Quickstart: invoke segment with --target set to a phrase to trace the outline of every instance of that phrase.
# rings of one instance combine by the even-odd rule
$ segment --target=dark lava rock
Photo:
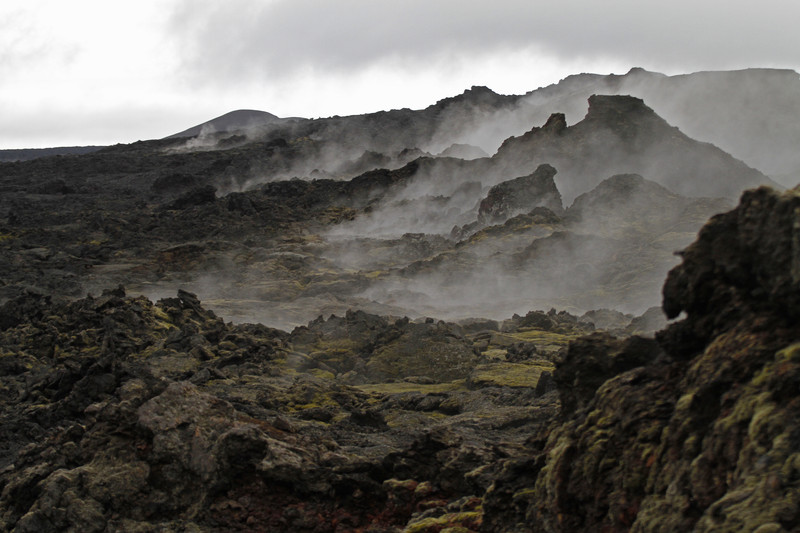
[[[310,360],[300,368],[328,367],[337,374],[347,374],[348,381],[355,383],[378,383],[424,376],[433,384],[466,377],[474,366],[476,355],[472,343],[464,335],[464,330],[457,325],[440,322],[412,323],[407,318],[391,322],[381,317],[358,311],[350,311],[343,317],[332,316],[327,320],[320,318],[293,331],[291,336],[293,347],[309,352]]]
[[[25,293],[15,298],[6,301],[0,308],[0,331],[14,327],[24,322],[39,319],[51,303],[51,297],[32,291],[25,291]]]
[[[494,222],[503,221],[517,214],[530,211],[537,207],[545,207],[555,212],[561,212],[563,208],[560,194],[553,179],[557,171],[550,165],[542,164],[532,174],[504,182],[491,188],[486,198],[481,201],[479,208],[479,220],[485,222]]]
[[[798,255],[796,230],[787,230],[794,227],[800,200],[796,190],[781,195],[767,187],[743,193],[739,207],[731,211],[713,218],[701,231],[696,242],[682,252],[683,263],[669,273],[663,289],[664,299],[663,308],[668,318],[675,318],[685,311],[687,318],[671,326],[661,338],[669,352],[677,357],[689,355],[701,349],[712,339],[730,329],[741,325],[742,320],[763,314],[766,308],[788,324],[800,317],[800,293],[797,289],[800,278],[800,259]]]
[[[657,341],[668,355],[652,359],[656,341],[633,337],[625,342],[596,334],[573,343],[555,375],[566,420],[545,438],[532,438],[529,459],[510,459],[485,497],[484,530],[489,531],[795,531],[800,520],[800,498],[797,485],[800,424],[798,417],[800,362],[796,264],[796,214],[800,201],[797,191],[780,193],[764,188],[745,193],[738,208],[712,219],[683,255],[683,262],[671,272],[664,289],[664,308],[670,318],[685,312],[687,316],[657,335]]]
[[[197,185],[197,180],[195,176],[179,173],[171,173],[171,174],[160,177],[154,180],[151,186],[152,190],[157,193],[172,192],[188,189]]]
[[[172,209],[185,209],[206,204],[214,203],[216,200],[216,188],[211,185],[206,185],[204,186],[195,188],[177,198],[177,199],[168,206]]]
[[[544,127],[536,127],[523,135],[506,139],[492,159],[499,165],[511,169],[530,168],[534,164],[549,163],[559,170],[559,189],[567,202],[596,186],[604,177],[625,173],[638,173],[682,196],[695,196],[735,198],[744,188],[775,183],[760,172],[735,159],[713,145],[696,142],[668,124],[640,99],[629,96],[592,95],[589,99],[589,108],[584,120],[565,128],[561,121],[552,117]]]
[[[634,368],[644,366],[655,360],[662,351],[654,340],[637,337],[632,337],[625,339],[616,339],[605,333],[595,333],[574,341],[569,345],[565,358],[557,367],[553,377],[559,391],[561,402],[562,416],[566,418],[571,417],[575,412],[584,408],[593,398],[597,389],[610,378]]]
[[[63,179],[56,179],[45,183],[35,188],[32,192],[40,194],[59,194],[57,195],[73,194],[77,192],[75,188],[71,186]]]
[[[19,531],[177,531],[181,530],[330,531],[400,531],[407,527],[461,526],[476,532],[481,522],[481,495],[491,484],[503,459],[519,450],[527,431],[538,431],[555,415],[549,373],[538,380],[537,392],[494,385],[474,392],[458,384],[478,358],[460,326],[433,321],[391,320],[361,312],[317,320],[289,334],[254,324],[229,325],[205,309],[195,294],[183,290],[154,304],[143,297],[130,298],[122,287],[69,303],[56,303],[30,295],[8,307],[21,310],[0,335],[0,497],[0,529]],[[367,376],[390,375],[377,389],[399,385],[398,393],[363,392],[332,380],[336,354],[366,360],[359,370]],[[305,354],[297,348],[321,348]]]

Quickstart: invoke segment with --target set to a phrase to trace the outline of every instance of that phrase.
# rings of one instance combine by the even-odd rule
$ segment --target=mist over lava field
[[[479,85],[425,107],[321,118],[279,117],[267,111],[236,110],[161,139],[99,147],[0,151],[0,510],[0,531],[292,531],[296,532],[581,531],[795,531],[800,518],[800,426],[797,421],[800,307],[797,240],[800,169],[800,75],[790,70],[754,69],[668,76],[635,68],[624,75],[577,74],[523,95],[502,95]]]
[[[178,287],[191,290],[228,319],[291,328],[323,315],[358,307],[383,314],[461,319],[471,317],[505,318],[534,309],[561,309],[580,314],[603,307],[637,315],[659,304],[661,281],[707,218],[733,205],[742,190],[764,184],[787,184],[799,167],[794,140],[800,138],[797,124],[778,111],[800,102],[797,75],[787,71],[753,70],[668,76],[635,69],[623,76],[578,75],[521,96],[502,96],[479,86],[420,110],[402,110],[324,119],[279,118],[267,112],[237,111],[164,139],[103,148],[86,155],[43,158],[4,165],[2,209],[7,245],[28,247],[5,254],[7,279],[2,289],[5,300],[28,288],[71,298],[119,284],[153,298],[172,294]]]

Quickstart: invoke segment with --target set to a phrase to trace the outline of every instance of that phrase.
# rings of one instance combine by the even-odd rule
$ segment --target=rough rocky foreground
[[[2,448],[0,452],[0,508],[3,530],[24,531],[367,531],[436,531],[451,523],[475,530],[480,526],[482,497],[499,472],[503,459],[523,453],[528,436],[541,433],[559,411],[552,374],[562,346],[594,328],[588,319],[638,330],[647,324],[607,310],[580,319],[563,312],[533,312],[504,321],[476,320],[455,324],[427,320],[390,319],[357,311],[314,321],[289,333],[257,325],[228,325],[205,308],[193,294],[182,291],[155,304],[143,297],[128,297],[121,286],[96,297],[60,302],[32,293],[7,302],[2,308],[0,374]]]
[[[0,529],[10,531],[393,531],[425,532],[504,531],[796,531],[800,518],[800,328],[800,261],[797,231],[800,194],[763,188],[745,193],[738,207],[709,221],[664,285],[664,311],[677,320],[652,338],[633,335],[641,321],[626,322],[612,312],[598,312],[579,318],[563,312],[533,312],[504,321],[476,320],[455,323],[382,317],[357,311],[312,322],[289,333],[257,325],[224,323],[187,291],[159,301],[128,297],[122,287],[72,302],[30,293],[5,302],[0,313],[0,432]],[[593,331],[602,322],[616,334]]]

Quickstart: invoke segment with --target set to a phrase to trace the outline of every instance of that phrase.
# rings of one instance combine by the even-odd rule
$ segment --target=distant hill
[[[565,113],[570,123],[580,120],[585,115],[587,98],[593,94],[615,94],[636,96],[643,99],[656,113],[694,139],[710,142],[787,186],[794,186],[800,179],[800,152],[796,149],[800,142],[800,75],[793,70],[755,68],[732,71],[709,71],[673,76],[634,68],[624,75],[579,74],[568,77],[556,84],[530,92],[522,100],[521,115],[532,115],[537,109],[558,110]]]
[[[196,137],[205,131],[209,133],[230,132],[253,129],[257,129],[262,127],[279,123],[293,119],[283,119],[273,114],[264,111],[254,110],[235,110],[165,138],[169,138]]]
[[[757,68],[733,71],[711,71],[671,76],[634,67],[624,75],[580,74],[569,76],[557,83],[519,95],[500,95],[485,87],[473,87],[456,96],[446,98],[421,110],[399,109],[359,115],[306,120],[280,119],[266,112],[242,110],[232,112],[169,137],[189,137],[198,135],[204,126],[216,132],[259,127],[267,138],[277,130],[281,136],[339,139],[340,148],[352,147],[360,151],[347,157],[356,157],[366,150],[387,154],[411,147],[438,154],[454,144],[473,145],[491,155],[508,138],[526,133],[535,125],[544,123],[553,112],[563,112],[571,125],[585,117],[590,95],[628,95],[640,98],[660,116],[691,138],[713,144],[786,186],[792,186],[800,180],[800,116],[800,75],[793,70]]]
[[[80,155],[94,152],[103,148],[103,146],[78,146],[74,147],[33,148],[21,149],[10,149],[0,150],[0,162],[4,162],[25,161],[45,157],[60,155]]]

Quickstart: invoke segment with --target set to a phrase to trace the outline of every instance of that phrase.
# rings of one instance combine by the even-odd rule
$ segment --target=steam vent
[[[731,532],[786,533],[800,531],[800,193],[800,180],[800,76],[766,69],[671,76],[635,69],[623,76],[578,75],[522,96],[508,96],[477,86],[424,108],[320,119],[284,118],[263,111],[238,110],[162,139],[83,149],[0,151],[0,532],[171,532],[414,533]]]

